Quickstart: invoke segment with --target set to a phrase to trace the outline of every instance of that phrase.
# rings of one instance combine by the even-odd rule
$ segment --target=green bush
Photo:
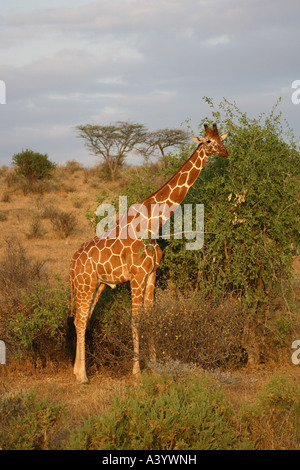
[[[210,387],[202,377],[177,384],[170,376],[144,375],[140,385],[132,389],[128,389],[123,397],[116,395],[112,401],[109,411],[100,417],[92,416],[71,434],[70,443],[70,448],[75,449],[124,450],[180,450],[198,449],[203,450],[244,448],[249,445],[238,436],[233,423],[233,412],[220,389]]]
[[[293,377],[277,374],[270,377],[253,405],[243,405],[238,410],[228,402],[216,376],[190,369],[175,380],[170,375],[144,374],[140,383],[114,395],[106,412],[100,407],[98,414],[91,414],[83,420],[74,417],[63,402],[53,402],[47,397],[38,400],[36,392],[11,394],[0,398],[0,450],[52,450],[56,449],[101,450],[236,450],[300,450],[300,385]]]
[[[291,132],[284,132],[280,113],[276,114],[276,105],[268,117],[263,115],[252,119],[238,109],[236,105],[225,100],[219,104],[219,111],[214,107],[212,101],[207,100],[212,107],[212,118],[204,120],[222,122],[219,130],[228,132],[226,143],[230,158],[214,157],[209,160],[185,199],[183,203],[204,204],[205,212],[205,240],[202,252],[187,252],[182,248],[186,240],[172,240],[166,244],[164,263],[172,280],[180,287],[189,278],[196,286],[207,294],[216,297],[222,297],[228,293],[244,298],[248,305],[254,306],[268,302],[275,289],[282,285],[282,281],[290,278],[292,271],[292,262],[299,240],[299,207],[296,196],[299,189],[299,149]],[[181,153],[177,163],[171,159],[168,171],[171,175],[187,156]],[[177,266],[179,260],[184,272],[179,277]]]
[[[212,109],[212,116],[204,119],[199,126],[200,136],[203,131],[203,123],[219,122],[219,132],[228,132],[226,143],[229,153],[229,159],[217,156],[210,158],[182,204],[204,204],[205,212],[205,231],[204,246],[202,250],[188,251],[185,248],[186,239],[179,240],[173,239],[159,241],[165,251],[160,271],[180,289],[184,289],[186,285],[200,289],[207,295],[219,298],[229,293],[246,300],[249,306],[267,302],[274,289],[282,284],[282,280],[290,279],[292,269],[292,260],[299,243],[299,207],[296,196],[299,189],[299,150],[292,132],[283,121],[276,104],[269,116],[262,114],[257,118],[251,118],[239,110],[237,106],[224,99],[217,110],[211,99],[205,98]],[[127,186],[125,193],[129,198],[129,204],[137,202],[155,190],[152,183],[153,177],[147,167],[143,167]],[[187,144],[177,155],[169,154],[166,157],[168,163],[166,167],[161,167],[164,182],[190,157],[194,147]],[[180,277],[177,273],[180,265]]]
[[[300,449],[300,387],[299,382],[281,374],[276,374],[271,377],[258,397],[257,404],[253,407],[244,407],[241,412],[241,422],[243,427],[249,438],[255,442],[257,448],[261,450]]]
[[[28,149],[12,156],[12,161],[13,165],[17,168],[17,173],[25,177],[29,182],[33,183],[37,181],[49,178],[51,174],[55,167],[55,164],[49,160],[47,154],[42,154]]]
[[[56,350],[61,348],[61,344],[66,334],[66,325],[69,312],[69,292],[57,277],[58,287],[56,288],[48,289],[36,283],[31,287],[30,291],[22,291],[23,302],[18,304],[18,310],[11,319],[8,325],[8,330],[14,345],[17,357],[20,357],[25,351],[33,351],[43,357],[51,356]]]
[[[52,448],[52,441],[56,431],[61,424],[61,419],[64,415],[64,406],[59,403],[54,404],[47,401],[48,399],[37,400],[35,392],[31,392],[26,394],[9,395],[8,397],[0,399],[0,449],[5,450],[47,450]]]

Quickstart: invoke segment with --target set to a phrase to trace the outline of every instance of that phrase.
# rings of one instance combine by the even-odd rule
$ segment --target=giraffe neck
[[[202,144],[200,144],[190,157],[176,172],[163,186],[146,198],[141,201],[141,203],[147,206],[153,204],[167,204],[169,207],[173,205],[179,205],[183,200],[187,193],[194,183],[202,170],[209,155],[206,154]]]
[[[135,221],[138,217],[142,223],[139,226],[147,227],[153,235],[157,233],[158,231],[172,215],[183,200],[189,190],[194,183],[203,168],[208,157],[201,143],[190,157],[176,172],[163,186],[146,198],[130,207],[126,216],[126,220],[131,224],[135,225]],[[143,215],[141,217],[141,211]]]
[[[202,170],[209,155],[205,151],[201,143],[196,149],[191,156],[175,173],[163,186],[146,198],[136,204],[133,204],[117,223],[116,227],[112,228],[113,237],[116,236],[123,239],[127,237],[130,226],[134,227],[132,234],[137,226],[143,232],[141,226],[149,228],[149,222],[152,234],[157,232],[172,215],[182,201]],[[131,234],[132,238],[136,238],[136,236]],[[109,230],[108,236],[112,236]]]

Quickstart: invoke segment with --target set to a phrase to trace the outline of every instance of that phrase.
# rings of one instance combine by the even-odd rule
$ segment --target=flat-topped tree
[[[127,155],[135,150],[139,145],[144,143],[147,136],[147,128],[142,124],[119,121],[109,125],[93,125],[89,124],[76,126],[78,137],[81,137],[85,139],[85,144],[92,154],[101,157],[102,161],[106,164],[109,170],[112,181],[114,181],[118,170],[122,165]]]

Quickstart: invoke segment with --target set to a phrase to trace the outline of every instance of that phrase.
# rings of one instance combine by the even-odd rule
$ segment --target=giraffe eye
[[[206,143],[209,143],[207,144],[211,143],[211,140],[207,140]]]

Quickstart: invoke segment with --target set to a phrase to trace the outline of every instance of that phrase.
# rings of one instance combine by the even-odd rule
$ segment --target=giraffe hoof
[[[80,384],[88,384],[89,382],[88,378],[86,377],[81,378],[77,377],[76,376],[77,383]]]
[[[136,369],[134,367],[133,372],[133,376],[138,379],[139,378],[141,377],[141,372],[140,368]]]

